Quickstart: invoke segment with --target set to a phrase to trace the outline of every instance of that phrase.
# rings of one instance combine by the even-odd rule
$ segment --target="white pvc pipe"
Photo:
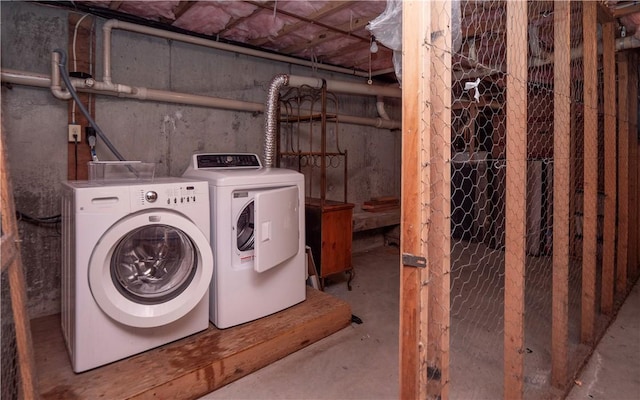
[[[640,46],[640,37],[634,35],[616,39],[615,42],[615,50],[618,51],[639,48]],[[529,67],[536,67],[550,64],[554,62],[553,54],[549,54],[547,58],[532,58],[529,63]],[[571,60],[579,58],[583,56],[583,47],[580,45],[570,50],[570,56]],[[602,44],[601,41],[598,45],[598,54],[602,54]]]
[[[241,101],[197,95],[138,87],[132,87],[132,93],[118,93],[112,90],[98,89],[103,86],[97,82],[91,89],[86,83],[86,79],[72,78],[71,82],[78,92],[84,92],[132,99],[176,103],[237,111],[256,112],[264,112],[264,105],[260,103],[245,102]],[[66,100],[72,97],[67,90],[60,87],[59,71],[56,66],[52,71],[57,70],[58,88],[54,90],[53,85],[54,79],[46,75],[8,69],[1,69],[0,76],[2,82],[42,88],[50,88],[55,97]],[[370,126],[381,128],[396,129],[400,127],[400,123],[396,121],[383,121],[378,118],[369,118],[344,115],[338,115],[340,121],[357,125]]]
[[[52,81],[50,77],[45,75],[32,73],[26,73],[21,71],[9,69],[2,69],[0,73],[1,81],[4,82],[22,85],[45,88],[50,88],[52,85]]]
[[[103,27],[104,36],[103,41],[104,72],[103,81],[109,85],[111,82],[111,33],[113,29],[120,29],[129,31],[202,46],[271,60],[335,72],[362,77],[368,77],[369,73],[352,69],[322,64],[287,56],[252,49],[188,35],[149,27],[121,21],[114,19],[106,21]],[[372,72],[372,76],[378,74]],[[381,71],[381,73],[386,73],[386,71]]]
[[[377,110],[380,117],[384,120],[390,120],[390,118],[387,113],[385,109],[384,101],[382,96],[378,96],[377,98],[376,105]]]
[[[341,81],[325,80],[327,91],[335,93],[355,94],[362,95],[380,96],[400,98],[402,97],[402,90],[398,87],[373,85]],[[299,87],[305,85],[318,89],[322,87],[323,79],[303,76],[289,75],[289,81],[288,86],[293,87]]]

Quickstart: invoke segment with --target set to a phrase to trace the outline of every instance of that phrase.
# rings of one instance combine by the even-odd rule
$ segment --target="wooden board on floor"
[[[400,224],[400,208],[396,208],[373,213],[369,212],[355,212],[353,215],[353,232],[357,232],[389,226],[397,225]]]
[[[253,322],[222,330],[211,327],[207,330],[189,337],[126,359],[76,375],[72,370],[62,337],[59,314],[33,320],[32,324],[37,372],[39,376],[39,391],[43,399],[134,399],[153,398],[180,399],[200,397],[280,359],[349,325],[351,318],[351,310],[349,304],[326,293],[307,287],[307,298],[304,302],[272,315]]]

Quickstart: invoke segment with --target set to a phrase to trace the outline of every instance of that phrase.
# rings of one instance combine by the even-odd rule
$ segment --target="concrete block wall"
[[[181,176],[194,152],[254,152],[262,156],[264,116],[258,113],[236,112],[209,108],[97,96],[94,118],[118,150],[128,159],[156,163],[156,176]],[[115,30],[112,39],[112,80],[117,83],[246,101],[264,103],[269,82],[274,75],[285,73],[361,82],[366,80],[333,73],[324,73],[301,67]],[[3,130],[17,209],[32,216],[48,216],[60,214],[60,182],[67,178],[67,102],[55,98],[48,89],[3,84],[1,98]],[[67,49],[68,10],[26,2],[0,2],[1,26],[1,67],[49,75],[51,51],[56,48]],[[401,132],[340,123],[341,146],[349,150],[349,201],[359,204],[373,196],[400,195],[400,168]],[[30,314],[31,318],[60,312],[60,227],[43,228],[20,222],[23,256],[27,278]],[[376,118],[375,96],[340,96],[341,113]],[[98,18],[96,29],[96,78],[102,80],[102,19]],[[386,110],[393,119],[401,119],[400,99],[390,99]],[[100,160],[115,160],[103,144],[99,143],[97,149]],[[340,182],[329,190],[343,190]]]

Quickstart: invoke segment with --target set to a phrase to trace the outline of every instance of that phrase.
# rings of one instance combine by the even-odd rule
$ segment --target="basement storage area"
[[[232,1],[226,2],[150,1],[0,2],[2,102],[2,398],[26,398],[33,391],[43,398],[344,398],[541,399],[566,397],[591,353],[611,364],[630,365],[631,377],[623,382],[583,382],[611,399],[638,392],[634,364],[610,359],[596,347],[638,280],[638,144],[639,6],[632,1],[452,1]],[[139,315],[128,317],[100,308],[105,297],[123,295],[138,307],[163,313],[181,294],[149,296],[142,288],[172,268],[141,268],[164,261],[191,260],[197,272],[184,274],[189,282],[210,271],[210,294],[219,291],[217,274],[225,270],[225,236],[233,245],[233,269],[247,274],[246,287],[278,273],[278,263],[264,267],[256,242],[271,240],[272,217],[297,228],[306,246],[282,246],[296,254],[296,288],[304,288],[304,300],[269,315],[222,329],[193,313],[154,324]],[[166,223],[149,238],[133,228],[112,253],[121,256],[113,273],[108,260],[100,275],[78,252],[91,259],[115,233],[97,222],[124,196],[113,188],[131,188],[133,211],[119,207],[115,225],[151,213],[140,228],[154,227],[165,214],[190,216],[202,234]],[[134,339],[133,350],[87,371],[76,371],[68,354],[78,328],[97,323],[95,349]],[[209,184],[209,192],[180,179],[188,169],[211,169],[215,175],[246,178]],[[77,180],[104,191],[76,208],[63,182]],[[238,225],[217,227],[218,199],[236,205],[253,199],[238,215]],[[272,191],[301,218],[290,224],[288,214],[259,208],[262,194]],[[68,222],[94,206],[99,210],[75,239]],[[95,311],[76,317],[76,330],[66,323],[77,301],[95,304]],[[129,179],[112,181],[98,171],[121,168],[120,160],[132,161],[122,169]],[[280,168],[286,176],[304,176],[304,184],[276,186]],[[238,310],[269,300],[241,293]],[[131,179],[130,171],[152,165],[153,177]],[[110,292],[94,286],[102,279],[111,285],[130,280]],[[198,307],[220,308],[206,294]],[[178,188],[158,190],[166,180]],[[210,239],[208,250],[194,237]],[[620,335],[638,337],[636,327]],[[99,337],[105,332],[118,332],[116,338]],[[627,352],[640,359],[638,345]]]

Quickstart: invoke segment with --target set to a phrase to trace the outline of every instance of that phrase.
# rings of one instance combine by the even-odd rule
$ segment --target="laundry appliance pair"
[[[287,308],[305,299],[304,210],[303,175],[291,170],[263,168],[257,156],[249,154],[197,154],[182,178],[157,178],[152,180],[72,181],[63,183],[62,294],[62,329],[74,372],[82,372],[157,347],[207,329],[210,321],[220,329],[251,321]]]

